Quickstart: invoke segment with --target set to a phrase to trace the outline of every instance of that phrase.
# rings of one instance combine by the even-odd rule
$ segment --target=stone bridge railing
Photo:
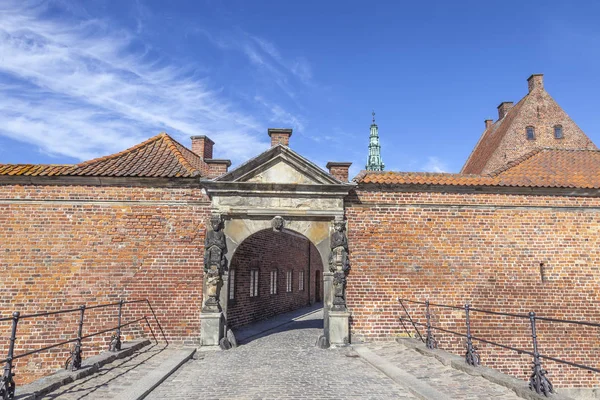
[[[49,351],[53,349],[73,343],[73,347],[65,363],[65,369],[77,370],[82,367],[83,341],[89,339],[112,332],[109,345],[109,351],[117,352],[121,350],[122,328],[144,321],[156,341],[156,337],[149,323],[149,318],[154,319],[166,343],[168,342],[150,302],[146,299],[127,301],[121,300],[117,302],[90,306],[82,305],[78,308],[28,314],[24,315],[17,311],[13,312],[11,317],[0,318],[0,322],[6,322],[10,321],[12,325],[7,357],[0,362],[5,364],[4,371],[0,384],[0,399],[5,400],[14,399],[16,388],[14,366],[14,361],[36,354]],[[76,337],[15,355],[15,342],[19,339],[18,328],[20,321],[29,320],[63,314],[73,314],[78,312],[77,327],[73,327],[76,332]],[[86,311],[106,309],[116,308],[116,325],[106,329],[84,334]],[[137,303],[146,304],[150,314],[124,322],[122,321],[123,306]],[[43,337],[48,333],[50,327],[46,327],[47,331],[39,334]]]
[[[543,336],[536,325],[538,321],[570,326],[571,328],[584,327],[600,328],[600,324],[591,322],[543,317],[532,311],[526,314],[500,312],[477,308],[473,308],[469,303],[461,307],[449,305],[432,303],[428,300],[420,301],[398,298],[399,303],[402,309],[402,314],[399,318],[401,324],[406,333],[411,334],[407,326],[409,323],[414,329],[415,335],[426,344],[428,348],[432,349],[439,346],[433,331],[444,333],[454,337],[464,339],[465,355],[465,362],[473,367],[481,364],[481,358],[473,341],[514,352],[519,355],[528,355],[532,357],[532,369],[529,380],[529,388],[540,394],[548,395],[554,392],[553,386],[548,377],[548,372],[542,368],[542,360],[547,360],[591,372],[599,373],[597,352],[592,348],[585,351],[581,348],[572,348],[565,343],[566,350],[577,351],[572,358],[576,360],[587,360],[582,354],[586,352],[596,355],[596,361],[588,358],[596,367],[577,362],[567,360],[541,353],[538,338]],[[498,338],[512,339],[504,335],[498,334],[498,330],[508,327],[514,337],[519,336],[519,330],[515,324],[508,322],[506,318],[528,322],[530,348],[526,349],[497,342]],[[432,320],[432,308],[449,310],[442,323],[436,325]],[[495,320],[487,320],[483,324],[473,326],[473,314],[484,316],[492,316]],[[547,339],[556,335],[565,335],[568,331],[563,328],[545,332]],[[521,337],[509,341],[525,345],[526,341]],[[452,326],[458,328],[461,324],[465,329],[461,333],[447,327]],[[407,306],[411,305],[417,307],[416,312],[411,315]],[[473,327],[478,329],[481,334],[473,335]],[[419,326],[425,329],[424,336],[419,329]],[[425,322],[419,322],[414,319],[421,319]],[[481,318],[477,322],[484,322]],[[441,324],[447,326],[442,329]]]

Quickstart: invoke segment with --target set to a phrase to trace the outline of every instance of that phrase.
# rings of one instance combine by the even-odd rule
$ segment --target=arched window
[[[563,129],[561,125],[558,125],[554,126],[554,135],[555,139],[562,139],[563,137]]]
[[[526,135],[528,140],[535,140],[535,132],[534,127],[530,126],[526,127]]]

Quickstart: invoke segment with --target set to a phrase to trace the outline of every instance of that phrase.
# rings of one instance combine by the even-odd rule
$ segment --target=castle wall
[[[0,268],[2,272],[0,306],[3,317],[18,310],[23,314],[77,307],[82,304],[90,305],[114,302],[120,300],[149,299],[161,326],[157,326],[149,309],[143,304],[124,306],[123,322],[148,315],[155,334],[161,339],[161,329],[172,344],[198,345],[202,288],[205,223],[209,214],[210,202],[199,188],[153,188],[131,187],[0,185]],[[16,354],[75,337],[79,315],[75,313],[19,322]],[[71,346],[64,347],[17,361],[17,383],[29,380],[60,368],[66,359]],[[117,308],[86,311],[84,335],[114,326],[116,322]],[[84,358],[107,348],[110,332],[91,341],[84,341]],[[148,328],[144,322],[124,328],[125,339],[137,338],[148,333]],[[0,323],[1,335],[7,339],[10,335],[10,321]],[[1,340],[0,345],[0,358],[5,356],[8,340]]]
[[[460,306],[469,303],[478,308],[514,313],[536,312],[541,316],[600,322],[598,283],[600,279],[600,199],[579,197],[427,192],[406,192],[364,187],[347,199],[346,210],[351,262],[347,298],[348,306],[352,314],[352,332],[354,340],[383,340],[404,334],[398,319],[402,313],[397,297]],[[539,321],[538,326],[541,353],[598,367],[598,329]],[[530,321],[474,313],[472,317],[473,335],[531,351]],[[483,363],[527,380],[531,370],[531,357],[477,343]],[[599,376],[544,360],[543,365],[556,386],[597,385]],[[432,307],[433,323],[447,329],[465,333],[464,312]],[[464,356],[464,340],[435,331],[440,347]],[[413,319],[425,323],[424,307],[407,305]]]

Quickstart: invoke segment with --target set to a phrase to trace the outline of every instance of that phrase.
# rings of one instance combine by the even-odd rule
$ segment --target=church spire
[[[373,171],[384,171],[384,164],[381,158],[381,147],[379,141],[378,131],[378,127],[375,121],[375,113],[373,110],[372,115],[372,123],[370,128],[370,132],[369,153],[368,158],[366,166],[366,170]]]

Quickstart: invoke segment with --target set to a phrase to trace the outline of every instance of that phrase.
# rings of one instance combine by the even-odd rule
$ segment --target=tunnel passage
[[[281,232],[268,229],[257,232],[243,241],[237,249],[230,263],[228,306],[227,318],[229,327],[235,328],[282,313],[301,308],[319,301],[323,298],[322,272],[323,268],[320,254],[314,245],[304,236],[288,229]]]

